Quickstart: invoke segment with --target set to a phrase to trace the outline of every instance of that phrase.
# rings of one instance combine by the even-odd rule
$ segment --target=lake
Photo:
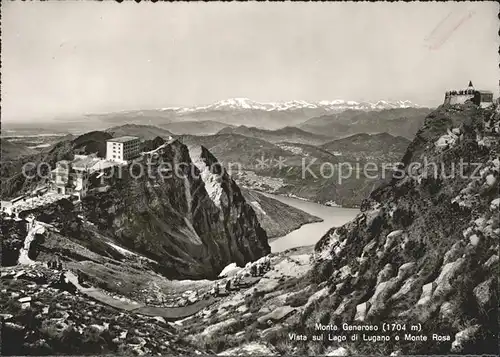
[[[310,214],[323,219],[323,222],[312,223],[304,225],[282,237],[277,238],[270,243],[272,252],[279,252],[291,248],[315,244],[330,228],[340,226],[352,220],[360,211],[357,209],[327,206],[299,199],[265,193],[265,195],[273,198],[291,206],[302,210]]]

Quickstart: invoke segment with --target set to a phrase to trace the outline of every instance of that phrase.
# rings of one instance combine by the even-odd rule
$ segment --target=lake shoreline
[[[321,238],[325,233],[333,227],[339,227],[347,223],[356,217],[360,213],[359,209],[330,206],[293,197],[264,193],[269,197],[276,199],[297,209],[299,209],[309,214],[320,218],[321,222],[305,223],[298,228],[280,237],[276,237],[268,240],[272,253],[278,253],[291,248],[302,246],[314,246]]]
[[[302,197],[291,194],[280,193],[276,192],[273,193],[262,190],[258,188],[246,187],[246,188],[260,193],[265,195],[269,195],[269,197],[274,197],[272,198],[281,197],[286,198],[295,199],[306,202],[314,203],[320,205],[328,207],[342,208],[349,209],[360,209],[359,205],[348,206],[338,205],[328,205],[319,201],[315,201]]]
[[[290,233],[303,227],[304,226],[311,224],[319,223],[324,222],[324,219],[318,217],[319,219],[319,220],[307,222],[305,222],[298,224],[296,228],[292,228],[289,230],[283,235],[282,236],[268,237],[268,243],[272,243],[274,241],[282,238]]]

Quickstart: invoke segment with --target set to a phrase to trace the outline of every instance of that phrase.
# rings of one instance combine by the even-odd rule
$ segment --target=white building
[[[140,140],[138,137],[128,136],[123,136],[107,140],[106,157],[107,160],[122,161],[126,161],[134,158],[139,155],[140,145]]]

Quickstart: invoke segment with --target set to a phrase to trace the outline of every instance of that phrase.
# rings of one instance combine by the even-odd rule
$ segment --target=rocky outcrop
[[[17,264],[20,250],[24,244],[24,239],[27,233],[27,224],[20,224],[16,221],[11,219],[4,219],[2,216],[0,223],[0,235],[2,247],[2,262],[2,266],[11,266]]]
[[[179,344],[177,330],[160,318],[150,317],[126,311],[120,311],[90,299],[84,294],[74,294],[46,282],[59,279],[58,273],[42,266],[28,266],[19,271],[19,266],[12,268],[16,275],[10,276],[10,268],[2,268],[2,288],[0,292],[0,299],[2,330],[2,355],[98,355],[102,354],[125,355],[158,355],[162,354],[175,355],[192,355],[202,353],[184,341]]]
[[[497,154],[500,148],[499,114],[494,108],[482,109],[470,104],[455,106],[442,106],[429,115],[402,159],[402,164],[394,171],[390,180],[380,185],[363,203],[360,214],[345,226],[331,229],[316,245],[315,254],[316,263],[312,276],[316,281],[326,285],[317,295],[329,288],[333,293],[318,309],[330,309],[329,322],[368,321],[372,323],[396,321],[419,322],[432,327],[432,332],[451,336],[448,344],[429,341],[411,345],[401,342],[383,352],[388,354],[395,350],[408,354],[448,353],[453,352],[496,353],[496,297],[498,257],[499,221],[496,209],[499,196],[498,180],[500,163]],[[314,326],[313,318],[318,316],[319,310],[310,314],[311,322],[305,317],[305,326]],[[366,354],[368,350],[359,349],[355,353]],[[445,140],[444,136],[452,135],[455,140]]]
[[[303,211],[293,207],[253,190],[247,189],[241,189],[242,192],[245,199],[252,207],[257,215],[259,221],[267,233],[269,238],[274,238],[281,237],[300,227],[305,224],[322,221],[322,219],[311,215]]]
[[[278,355],[273,347],[262,343],[253,342],[251,343],[245,344],[241,346],[229,349],[218,354],[218,356],[253,356],[251,355],[258,356],[273,356]]]
[[[480,329],[480,326],[476,324],[468,327],[460,331],[455,335],[455,339],[452,343],[452,346],[451,351],[455,353],[463,352],[464,348],[466,344],[470,344],[472,339],[473,340],[476,336],[476,335]]]
[[[484,281],[475,287],[473,291],[474,295],[475,296],[480,307],[484,309],[491,305],[496,296],[496,289],[497,287],[493,284],[495,283],[493,278]]]
[[[233,262],[242,267],[248,262],[256,260],[270,252],[266,233],[262,228],[251,205],[246,202],[239,188],[217,161],[215,157],[204,148],[190,150],[178,141],[172,141],[144,154],[141,158],[122,170],[113,180],[111,190],[88,196],[78,206],[57,204],[51,209],[46,207],[33,212],[42,221],[56,222],[64,234],[71,236],[80,236],[100,234],[111,238],[130,251],[139,253],[157,262],[162,273],[169,278],[215,278],[226,265]]]
[[[258,318],[258,323],[262,325],[266,325],[264,324],[271,325],[277,323],[285,319],[295,311],[295,309],[289,306],[285,305],[275,309],[275,310]]]

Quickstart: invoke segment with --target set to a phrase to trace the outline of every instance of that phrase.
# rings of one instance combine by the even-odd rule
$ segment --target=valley
[[[377,342],[381,353],[437,353],[445,351],[493,351],[490,332],[493,319],[480,311],[494,305],[494,270],[498,263],[494,241],[498,236],[498,221],[492,213],[498,206],[498,160],[494,158],[499,119],[497,109],[477,109],[472,105],[439,108],[430,114],[412,141],[386,134],[361,134],[316,145],[290,142],[273,142],[237,134],[174,136],[150,126],[124,125],[105,132],[92,132],[56,143],[43,154],[28,154],[9,161],[11,170],[29,159],[71,160],[77,155],[103,155],[106,140],[112,140],[114,135],[140,135],[142,153],[135,163],[146,162],[159,174],[160,162],[187,162],[199,176],[182,169],[179,177],[163,178],[155,174],[139,179],[108,177],[106,191],[92,193],[78,201],[65,198],[12,216],[2,213],[3,266],[0,272],[5,283],[0,294],[4,332],[16,345],[7,351],[11,354],[111,353],[144,355],[154,353],[213,353],[221,355],[244,354],[364,354],[371,349],[365,344],[348,342],[334,335],[320,339],[329,343],[309,343],[318,321],[330,326],[345,321],[354,326],[364,323],[375,324],[385,315],[384,321],[419,322],[440,338],[403,339],[399,344],[366,332],[361,341]],[[301,166],[301,156],[323,162],[400,160],[407,176],[400,180],[389,175],[383,180],[358,178],[338,184],[333,178],[300,182],[296,170]],[[435,180],[420,172],[416,176],[407,165],[424,153],[446,165],[468,154],[483,164],[479,179],[452,178]],[[289,168],[255,168],[260,153],[286,158]],[[12,195],[31,191],[44,183],[30,180],[11,187]],[[242,171],[230,172],[232,160],[242,163]],[[54,259],[63,263],[61,269],[46,266]],[[352,199],[352,204],[346,204],[339,191]],[[464,282],[465,266],[473,271]],[[469,289],[470,297],[455,289]],[[444,140],[450,145],[448,151],[442,150]],[[471,305],[476,313],[465,311]]]
[[[419,107],[409,102],[394,103],[382,101],[374,104],[349,101],[325,101],[314,103],[299,101],[284,103],[261,103],[239,98],[219,102],[212,105],[189,108],[164,108],[160,110],[135,111],[88,116],[88,125],[103,129],[107,123],[115,125],[104,130],[112,136],[134,135],[144,140],[153,140],[157,135],[163,138],[176,137],[187,145],[202,145],[212,152],[231,173],[236,182],[243,187],[269,193],[295,196],[323,204],[331,202],[350,208],[358,208],[363,198],[390,174],[393,165],[397,163],[415,132],[430,109]],[[76,131],[82,128],[74,122],[60,120],[58,130]],[[48,152],[57,142],[51,141],[44,145],[43,153]],[[364,170],[368,162],[376,165],[375,173]],[[15,152],[33,153],[29,147],[25,149],[18,147]],[[30,143],[19,142],[24,147]],[[21,183],[15,182],[16,188]],[[225,121],[226,116],[232,120]],[[4,192],[10,193],[7,187]]]

